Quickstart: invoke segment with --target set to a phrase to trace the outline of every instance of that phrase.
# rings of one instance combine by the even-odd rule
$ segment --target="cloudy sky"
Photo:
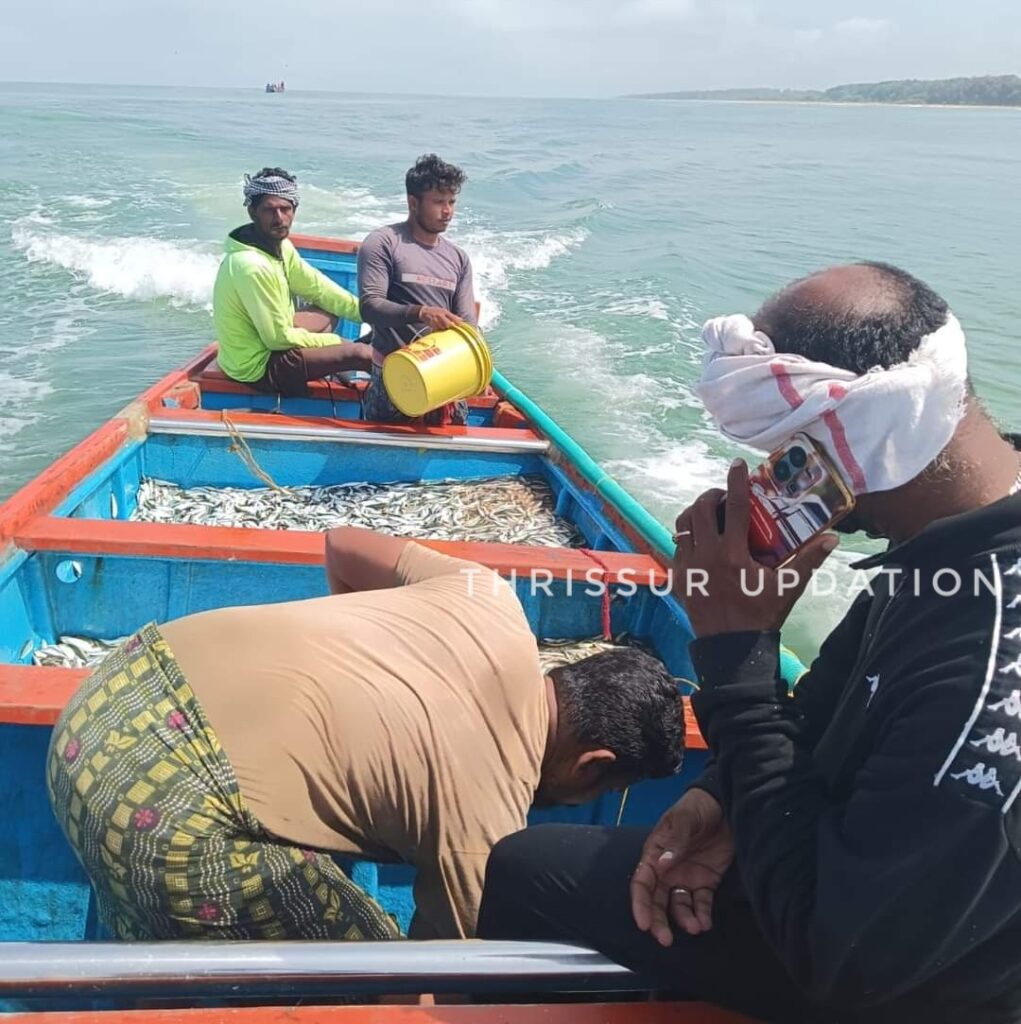
[[[251,87],[271,77],[284,77],[291,88],[378,92],[421,92],[493,96],[608,96],[639,91],[760,86],[804,88],[892,78],[1021,73],[1021,0],[858,0],[852,3],[829,0],[287,0],[90,0],[2,0],[0,4],[1,80]]]

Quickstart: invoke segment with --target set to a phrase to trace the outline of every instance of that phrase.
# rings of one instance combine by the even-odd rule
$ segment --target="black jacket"
[[[911,540],[859,565],[889,569],[856,601],[790,699],[779,675],[778,634],[742,633],[703,638],[692,643],[692,657],[702,685],[693,705],[713,755],[713,765],[701,785],[717,794],[734,831],[741,882],[759,926],[795,981],[822,1010],[818,1019],[972,1024],[1021,1021],[1021,494],[974,512],[938,521]],[[942,568],[957,572],[963,587],[952,597],[954,577]]]

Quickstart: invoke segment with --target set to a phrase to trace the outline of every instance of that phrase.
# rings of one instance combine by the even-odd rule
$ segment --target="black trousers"
[[[248,386],[265,393],[280,394],[286,397],[305,397],[308,393],[307,382],[322,379],[335,373],[353,370],[367,371],[371,369],[371,349],[363,343],[351,342],[339,342],[338,344],[316,349],[300,348],[272,352],[263,377],[253,382],[248,382]]]
[[[763,938],[741,893],[736,871],[729,872],[716,895],[713,930],[695,937],[676,931],[673,945],[666,949],[634,925],[630,907],[629,883],[647,833],[643,830],[543,824],[508,837],[496,845],[490,857],[478,927],[479,938],[492,939],[577,942],[594,949],[639,973],[651,987],[685,998],[707,1001],[749,1014],[761,1020],[787,1023],[831,1021],[824,1012],[811,1009]]]

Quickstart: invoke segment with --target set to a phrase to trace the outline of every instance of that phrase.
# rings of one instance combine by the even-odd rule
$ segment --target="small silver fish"
[[[282,490],[202,487],[187,488],[148,478],[142,481],[131,518],[136,521],[289,530],[323,531],[344,524],[377,529],[392,535],[424,539],[529,544],[550,547],[582,547],[586,539],[572,523],[557,516],[552,490],[540,476],[386,484],[355,483],[330,486],[289,487]]]
[[[128,637],[124,637],[108,640],[71,636],[61,636],[55,644],[42,645],[33,652],[33,664],[40,666],[52,666],[70,668],[93,668],[100,664],[110,653],[118,648]]]

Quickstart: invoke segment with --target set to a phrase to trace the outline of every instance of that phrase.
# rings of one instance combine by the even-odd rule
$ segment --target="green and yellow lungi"
[[[95,888],[100,919],[120,939],[393,939],[401,934],[395,922],[326,855],[279,841],[267,834],[245,804],[231,765],[192,690],[155,625],[148,625],[119,648],[84,682],[61,715],[52,735],[47,768],[48,791],[56,816]]]

